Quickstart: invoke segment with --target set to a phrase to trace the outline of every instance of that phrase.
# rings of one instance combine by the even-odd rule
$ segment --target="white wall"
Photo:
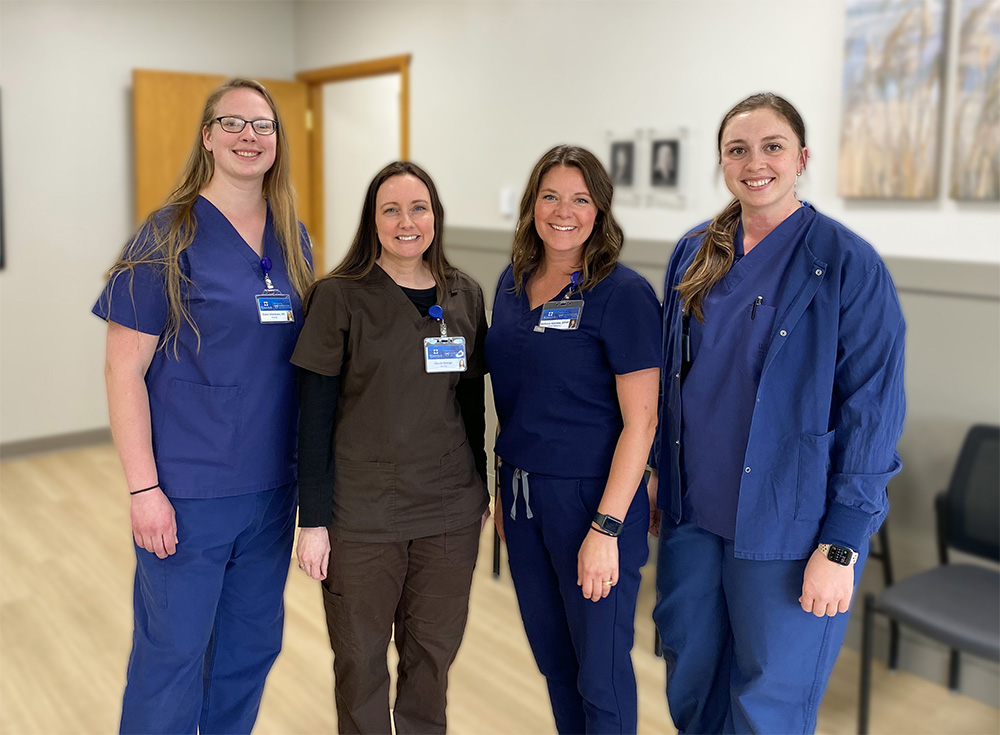
[[[812,156],[801,194],[868,237],[884,254],[1000,263],[995,233],[1000,229],[998,206],[958,205],[943,196],[931,203],[846,203],[836,196],[844,0],[535,0],[357,0],[280,2],[234,1],[63,2],[4,0],[0,3],[0,65],[7,270],[0,272],[0,444],[107,427],[102,372],[104,327],[88,312],[110,265],[132,227],[130,72],[138,67],[290,78],[295,71],[412,52],[412,153],[438,181],[451,225],[511,231],[511,222],[498,214],[498,193],[505,185],[520,191],[536,158],[556,142],[574,142],[604,151],[607,131],[684,125],[695,131],[688,152],[690,204],[683,210],[619,210],[628,237],[670,241],[718,208],[727,197],[715,173],[714,135],[719,118],[731,104],[754,90],[771,89],[789,97],[806,115]]]
[[[296,66],[303,69],[412,52],[412,157],[427,167],[441,190],[450,224],[510,230],[511,222],[498,215],[499,188],[510,185],[520,193],[532,165],[552,144],[570,142],[588,146],[606,159],[607,131],[628,132],[637,128],[687,126],[694,132],[687,158],[691,203],[683,210],[616,208],[628,237],[672,240],[719,209],[728,197],[716,170],[715,137],[719,120],[730,106],[750,93],[769,89],[789,98],[804,114],[812,157],[799,193],[867,238],[884,254],[1000,263],[995,233],[1000,229],[1000,206],[959,204],[943,196],[934,202],[845,202],[836,195],[845,4],[843,0],[519,0],[434,1],[345,0],[296,4]],[[948,69],[954,71],[955,43],[951,43]],[[943,173],[947,172],[949,147],[946,143]],[[951,142],[946,109],[946,141]]]
[[[6,269],[0,273],[0,441],[7,442],[107,427],[102,370],[105,326],[89,311],[103,284],[103,278],[133,227],[133,197],[130,87],[133,67],[282,78],[293,77],[293,5],[281,2],[57,2],[4,0],[0,5],[0,78],[2,113]]]

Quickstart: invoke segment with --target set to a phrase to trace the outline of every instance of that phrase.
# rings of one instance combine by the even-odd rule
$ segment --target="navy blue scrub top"
[[[742,225],[736,230],[734,263],[727,274],[713,286],[703,300],[704,324],[692,315],[689,320],[692,362],[681,388],[683,422],[681,435],[684,519],[731,541],[735,536],[737,507],[745,457],[763,361],[769,347],[779,299],[789,265],[816,213],[810,207],[800,207],[744,256]]]
[[[623,424],[617,397],[615,376],[660,366],[661,309],[653,289],[642,276],[620,264],[602,281],[581,296],[585,302],[578,330],[547,329],[537,333],[542,306],[530,310],[526,292],[515,295],[512,266],[501,275],[494,302],[492,320],[486,339],[486,354],[501,432],[494,450],[504,461],[527,472],[564,477],[606,477]],[[557,296],[561,299],[571,285],[567,282]]]
[[[260,324],[255,297],[266,289],[260,259],[223,214],[208,200],[200,196],[194,205],[196,228],[193,242],[180,256],[181,271],[191,280],[186,296],[191,315],[200,332],[201,342],[187,323],[182,323],[174,358],[172,342],[156,351],[146,375],[152,426],[152,444],[160,485],[169,497],[197,498],[226,497],[271,489],[294,482],[298,406],[295,390],[295,369],[289,361],[303,322],[301,303],[288,279],[282,250],[275,236],[270,208],[264,232],[263,253],[273,264],[269,274],[275,288],[292,298],[294,323]],[[92,310],[99,317],[147,334],[162,335],[167,321],[168,308],[161,269],[148,263],[136,266],[133,275],[126,271],[108,284]],[[135,239],[132,247],[139,252],[151,246],[148,225]]]

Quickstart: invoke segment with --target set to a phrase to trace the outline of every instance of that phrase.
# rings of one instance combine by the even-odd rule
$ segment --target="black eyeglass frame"
[[[235,134],[242,133],[248,123],[251,125],[255,133],[259,135],[271,135],[278,131],[278,121],[266,118],[261,118],[253,120],[246,120],[236,116],[228,115],[214,118],[213,121],[219,123],[224,132]],[[222,123],[223,120],[231,120],[238,121],[243,123],[239,130],[227,130]],[[273,129],[269,131],[262,131],[257,128],[257,122],[268,122],[273,125]]]

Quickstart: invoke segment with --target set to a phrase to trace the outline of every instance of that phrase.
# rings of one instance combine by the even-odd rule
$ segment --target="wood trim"
[[[399,73],[400,77],[400,159],[408,160],[410,152],[409,100],[410,96],[409,73],[411,54],[403,54],[395,56],[304,71],[296,74],[296,80],[307,85],[308,103],[312,116],[312,126],[310,131],[311,153],[313,164],[310,168],[311,185],[312,221],[310,232],[313,245],[314,272],[318,275],[326,273],[324,234],[325,230],[323,148],[322,88],[324,84],[354,80],[374,76]]]
[[[350,80],[379,75],[395,73],[405,74],[410,62],[411,54],[405,54],[396,56],[322,68],[300,72],[296,74],[296,79],[311,85]]]
[[[401,140],[400,142],[401,160],[409,160],[410,155],[409,148],[409,105],[410,91],[409,56],[407,56],[405,64],[400,67],[400,132]]]
[[[312,228],[310,232],[313,257],[313,270],[317,277],[326,273],[325,254],[325,210],[324,167],[322,163],[324,159],[322,84],[307,84],[307,97],[311,118],[311,125],[309,130],[311,158],[310,173],[310,188],[312,219]]]

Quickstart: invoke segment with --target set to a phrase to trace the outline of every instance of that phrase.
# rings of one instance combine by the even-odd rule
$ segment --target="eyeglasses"
[[[259,119],[248,121],[241,118],[230,116],[216,117],[213,121],[218,122],[224,131],[231,133],[241,133],[249,122],[255,132],[260,135],[270,135],[276,132],[278,125],[277,120],[267,119]]]

